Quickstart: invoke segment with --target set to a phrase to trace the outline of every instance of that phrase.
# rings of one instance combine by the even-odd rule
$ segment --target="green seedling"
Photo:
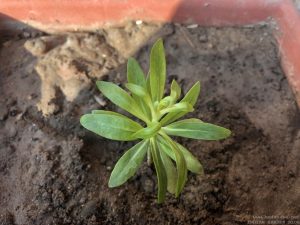
[[[136,60],[132,58],[128,59],[127,70],[127,77],[128,81],[125,85],[129,93],[113,83],[102,81],[96,83],[100,91],[113,103],[139,119],[141,124],[121,114],[111,111],[97,110],[93,110],[91,114],[86,114],[81,117],[80,121],[83,127],[99,135],[109,139],[123,141],[131,141],[138,140],[140,141],[127,151],[117,162],[111,174],[109,181],[109,187],[113,188],[123,184],[134,175],[147,155],[148,163],[154,163],[158,181],[158,203],[164,202],[166,190],[178,197],[182,191],[187,179],[187,172],[188,170],[196,174],[203,174],[203,168],[199,161],[183,146],[173,140],[170,136],[177,136],[201,140],[217,140],[224,139],[230,136],[231,132],[227,129],[219,126],[204,122],[196,118],[188,119],[184,119],[176,122],[176,120],[192,111],[200,92],[200,82],[195,83],[182,99],[179,101],[181,94],[181,89],[177,82],[173,80],[171,86],[170,95],[165,97],[164,96],[166,76],[166,65],[164,49],[162,40],[160,38],[152,48],[150,56],[150,68],[147,78],[144,74],[141,68]]]

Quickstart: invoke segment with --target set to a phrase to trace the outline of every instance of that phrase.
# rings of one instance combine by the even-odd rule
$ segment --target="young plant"
[[[164,98],[164,93],[166,77],[166,65],[164,49],[162,40],[160,38],[154,45],[151,51],[150,58],[150,68],[147,78],[144,74],[137,61],[132,58],[128,59],[127,70],[127,77],[128,81],[125,85],[130,94],[118,86],[110,82],[100,81],[96,83],[99,89],[110,101],[139,119],[143,121],[142,125],[121,114],[111,111],[93,110],[91,114],[83,115],[80,120],[83,127],[99,135],[109,139],[123,141],[130,141],[139,140],[139,142],[127,151],[119,160],[116,164],[111,174],[109,181],[109,187],[116,187],[121,185],[134,175],[147,155],[148,163],[153,162],[156,170],[158,182],[158,203],[164,202],[166,190],[178,197],[182,190],[187,179],[187,170],[197,174],[203,173],[203,168],[199,161],[184,147],[172,139],[170,136],[178,136],[200,140],[218,140],[226,138],[231,134],[230,130],[208,123],[206,123],[196,118],[189,119],[185,119],[175,122],[179,118],[194,110],[193,107],[197,100],[200,90],[200,82],[195,83],[183,98],[179,101],[181,94],[181,88],[175,80],[172,81],[170,95]]]

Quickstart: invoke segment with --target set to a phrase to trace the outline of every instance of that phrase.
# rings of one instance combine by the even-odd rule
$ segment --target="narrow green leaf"
[[[135,174],[138,169],[143,161],[146,155],[149,143],[148,139],[147,141],[142,141],[137,144],[131,148],[127,151],[125,153],[118,161],[115,166],[111,174],[109,181],[109,187],[116,187],[121,185],[124,183]]]
[[[200,89],[200,83],[199,81],[195,83],[184,97],[180,102],[187,102],[191,104],[193,107],[197,101],[198,97],[199,97]]]
[[[118,86],[110,82],[101,81],[97,81],[96,84],[100,91],[112,102],[118,106],[123,109],[142,120],[148,122],[147,118],[141,110],[136,102],[128,93]]]
[[[145,128],[143,128],[139,130],[131,136],[133,137],[131,138],[138,138],[145,139],[153,137],[161,128],[161,124],[158,122],[154,122],[152,123]]]
[[[138,85],[132,84],[133,83],[129,83],[125,84],[126,88],[130,91],[135,95],[139,96],[140,97],[144,97],[148,94],[147,93],[144,88]]]
[[[193,107],[197,101],[200,91],[200,82],[196,82],[188,92],[185,96],[179,103],[186,102],[192,105]],[[172,112],[168,114],[161,120],[162,125],[165,125],[170,123],[185,115],[188,112]]]
[[[172,105],[172,98],[169,96],[167,96],[161,100],[158,104],[157,108],[159,109],[157,110],[162,110],[169,106],[171,103]]]
[[[158,150],[156,141],[153,139],[152,138],[150,144],[151,148],[151,153],[153,161],[155,166],[158,182],[158,203],[162,203],[164,201],[166,192],[167,190],[167,176],[165,168],[161,158],[160,152]]]
[[[171,84],[171,91],[170,95],[172,98],[174,102],[173,103],[177,101],[181,94],[181,89],[177,82],[175,81],[177,80],[173,80]]]
[[[168,125],[168,126],[162,128],[166,133],[170,135],[196,139],[201,140],[217,140],[224,139],[230,136],[231,132],[231,131],[225,128],[215,125],[209,123],[205,123],[198,119],[185,119],[187,120],[182,120]]]
[[[128,60],[127,65],[127,77],[128,83],[132,83],[133,84],[138,85],[145,88],[146,86],[146,81],[145,76],[139,64],[135,59],[130,57]]]
[[[167,189],[171,194],[175,194],[176,190],[177,178],[178,178],[177,171],[173,163],[170,159],[168,155],[166,153],[165,154],[163,148],[166,146],[164,146],[159,143],[158,142],[158,146],[160,150],[160,152],[164,166],[165,166],[167,177]]]
[[[81,117],[80,120],[81,125],[87,129],[99,135],[109,139],[116,140],[124,141],[135,140],[132,138],[132,134],[141,129],[143,129],[141,125],[126,117],[120,114],[113,112],[108,111],[100,114],[86,114]]]
[[[137,102],[138,105],[149,120],[150,122],[151,115],[151,111],[148,105],[147,104],[148,99],[150,99],[150,95],[148,94],[147,89],[141,86],[130,83],[125,84],[125,85],[128,90],[131,91],[133,99]]]
[[[195,156],[183,146],[180,144],[174,141],[173,141],[179,148],[181,151],[185,159],[187,167],[188,170],[194,173],[199,174],[203,174],[204,172],[203,168],[201,164]],[[162,150],[170,157],[175,161],[176,160],[174,152],[173,152],[171,147],[169,145],[163,138],[159,137],[158,140],[160,146],[163,146]]]
[[[137,85],[145,89],[147,89],[146,85],[146,81],[145,76],[138,62],[133,58],[129,58],[128,60],[127,67],[127,77],[128,83],[135,85]],[[129,90],[133,93],[132,96],[133,98],[141,108],[141,109],[145,115],[149,118],[151,117],[151,113],[148,106],[147,105],[140,97],[137,92],[135,94],[133,89]]]
[[[162,115],[169,112],[171,113],[172,112],[176,113],[177,112],[181,113],[192,112],[194,109],[191,104],[190,104],[186,102],[182,102],[178,103],[172,106],[165,109],[161,110],[161,115]]]
[[[194,155],[183,146],[178,143],[176,143],[183,154],[187,165],[188,170],[196,174],[204,174],[203,166],[202,165]]]
[[[149,71],[147,76],[146,79],[146,87],[148,92],[150,96],[152,96],[151,92],[150,77],[150,71]]]
[[[179,148],[173,141],[169,136],[164,133],[161,133],[162,136],[169,145],[173,152],[175,156],[176,165],[178,174],[175,196],[178,197],[179,195],[182,191],[186,181],[187,177],[187,167],[186,162],[182,153]]]
[[[150,55],[150,85],[152,97],[153,102],[154,101],[160,101],[164,93],[165,82],[166,78],[166,63],[164,49],[163,43],[162,39],[158,39],[160,40],[156,41],[152,48]]]
[[[158,136],[157,139],[159,146],[163,146],[162,147],[161,149],[170,157],[175,161],[176,161],[176,158],[174,153],[170,145],[162,136]]]

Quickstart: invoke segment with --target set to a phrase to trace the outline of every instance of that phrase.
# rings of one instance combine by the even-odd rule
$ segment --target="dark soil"
[[[245,224],[263,220],[268,221],[283,215],[283,220],[295,222],[300,221],[300,114],[293,95],[281,70],[275,41],[268,27],[259,26],[244,28],[200,28],[188,29],[183,26],[170,24],[142,33],[152,25],[135,26],[101,31],[88,34],[63,34],[56,36],[12,39],[2,44],[0,53],[0,224],[90,224],[164,224]],[[107,185],[110,173],[116,161],[133,143],[111,141],[92,134],[81,127],[78,121],[81,115],[97,108],[116,109],[95,89],[94,80],[101,79],[121,83],[126,79],[125,64],[129,51],[124,43],[139,40],[140,47],[144,39],[150,38],[135,55],[146,71],[150,47],[157,36],[162,36],[165,43],[168,67],[168,82],[175,78],[183,85],[184,93],[195,81],[201,80],[201,95],[194,112],[190,116],[229,128],[233,131],[232,137],[224,141],[213,142],[179,139],[203,164],[206,175],[198,176],[191,174],[182,194],[177,200],[169,194],[165,203],[160,205],[156,204],[156,179],[154,170],[144,163],[135,177],[119,188],[109,189]],[[84,83],[79,93],[71,98],[65,88],[71,79],[64,79],[64,75],[47,73],[44,78],[33,67],[42,63],[47,70],[47,65],[61,65]],[[53,45],[45,50],[30,49],[34,56],[23,47],[25,42],[44,39]],[[46,104],[54,106],[46,117],[37,109],[43,110],[41,99],[46,87],[56,94]],[[94,55],[100,64],[91,60],[94,46],[92,40],[102,44],[99,51],[109,52],[109,57]],[[63,48],[64,43],[70,36],[82,44]],[[53,82],[49,87],[44,85],[49,79]],[[143,39],[138,34],[144,33]]]

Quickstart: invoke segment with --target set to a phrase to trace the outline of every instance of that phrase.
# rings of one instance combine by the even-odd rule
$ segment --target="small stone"
[[[154,188],[154,184],[152,180],[148,178],[144,177],[141,179],[141,184],[144,191],[148,193],[149,193],[153,192]]]
[[[138,20],[134,23],[136,23],[136,25],[140,25],[144,22],[142,20]]]
[[[111,172],[112,168],[111,166],[107,166],[106,168],[109,172],[110,170]]]
[[[87,171],[88,170],[92,167],[91,166],[89,163],[86,167]]]
[[[186,28],[190,29],[194,29],[198,27],[198,24],[191,24],[186,27]]]
[[[23,33],[23,37],[26,38],[30,38],[30,36],[31,36],[29,32],[25,31]]]
[[[198,38],[201,43],[204,43],[208,41],[208,39],[207,35],[200,35],[199,38]]]
[[[17,121],[21,120],[24,114],[25,113],[18,113],[20,114],[16,115],[15,120]]]
[[[80,198],[79,202],[80,204],[84,204],[86,202],[86,198],[85,197],[81,197],[83,198]]]
[[[103,107],[107,105],[107,102],[103,99],[95,95],[93,96],[95,100],[99,105]]]

